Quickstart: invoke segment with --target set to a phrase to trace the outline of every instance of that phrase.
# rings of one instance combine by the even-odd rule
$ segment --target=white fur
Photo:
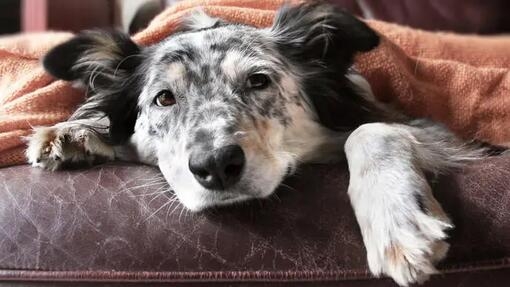
[[[448,218],[432,195],[431,189],[416,158],[415,150],[420,148],[418,141],[405,126],[376,123],[363,125],[356,129],[347,140],[345,148],[349,166],[350,178],[348,193],[362,232],[364,242],[366,247],[369,266],[373,274],[378,275],[384,274],[390,276],[399,284],[405,286],[417,282],[422,282],[436,272],[434,264],[445,256],[449,245],[443,240],[447,237],[443,230],[453,227]],[[423,198],[428,213],[421,210],[416,198]]]

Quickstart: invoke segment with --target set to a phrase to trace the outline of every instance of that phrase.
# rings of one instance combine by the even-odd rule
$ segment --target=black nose
[[[242,171],[245,164],[245,156],[241,147],[237,145],[228,145],[212,151],[196,151],[191,154],[189,162],[189,168],[199,183],[206,188],[217,190],[224,190],[238,182],[241,176]]]

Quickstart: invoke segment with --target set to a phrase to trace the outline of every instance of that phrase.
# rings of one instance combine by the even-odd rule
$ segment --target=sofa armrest
[[[278,198],[195,214],[186,211],[176,202],[172,202],[161,187],[153,184],[160,175],[156,168],[124,164],[110,164],[85,170],[65,171],[52,173],[24,166],[11,167],[0,170],[0,273],[0,280],[120,281],[155,282],[264,282],[268,283],[367,280],[376,284],[367,270],[364,246],[347,196],[348,174],[345,165],[321,165],[304,167],[278,193]],[[510,208],[510,157],[499,157],[477,162],[456,173],[441,178],[435,186],[436,195],[457,226],[451,235],[451,250],[447,259],[440,267],[445,275],[435,277],[428,286],[450,280],[464,280],[457,274],[482,270],[507,268],[506,276],[495,271],[499,280],[510,280]],[[467,282],[465,286],[477,286]]]

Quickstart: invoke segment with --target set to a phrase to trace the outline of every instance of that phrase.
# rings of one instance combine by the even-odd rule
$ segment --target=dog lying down
[[[423,281],[436,271],[434,264],[446,256],[448,248],[445,231],[453,225],[433,195],[424,173],[443,172],[484,156],[485,150],[459,139],[443,126],[425,119],[412,119],[376,101],[366,80],[351,67],[355,54],[369,51],[378,45],[378,35],[361,21],[326,4],[303,4],[280,8],[271,27],[263,29],[225,22],[200,12],[191,15],[176,34],[153,46],[140,47],[127,36],[116,32],[85,32],[51,50],[44,59],[44,66],[54,77],[81,84],[89,94],[87,101],[67,121],[51,127],[37,127],[30,138],[26,154],[32,166],[55,170],[70,164],[93,163],[98,159],[135,161],[158,166],[183,206],[194,211],[271,195],[283,179],[303,163],[328,163],[347,159],[350,173],[349,195],[366,247],[369,267],[374,275],[388,275],[401,285]]]

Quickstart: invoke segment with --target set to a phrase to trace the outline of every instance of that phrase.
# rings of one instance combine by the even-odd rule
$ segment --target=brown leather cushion
[[[159,174],[156,168],[126,164],[112,164],[84,170],[51,173],[26,166],[13,167],[0,170],[0,280],[22,278],[36,280],[52,280],[58,278],[69,280],[93,280],[212,281],[217,280],[234,282],[242,280],[270,282],[289,281],[363,279],[371,278],[366,268],[365,252],[357,225],[346,193],[348,174],[345,165],[330,166],[326,165],[308,166],[301,169],[296,177],[289,179],[276,197],[269,200],[193,215],[176,204],[169,204],[168,195],[158,193],[164,190],[153,184]],[[452,233],[452,247],[448,258],[440,268],[449,273],[485,269],[509,268],[510,262],[510,156],[477,162],[450,176],[440,179],[435,188],[438,199],[452,216],[457,228]]]

